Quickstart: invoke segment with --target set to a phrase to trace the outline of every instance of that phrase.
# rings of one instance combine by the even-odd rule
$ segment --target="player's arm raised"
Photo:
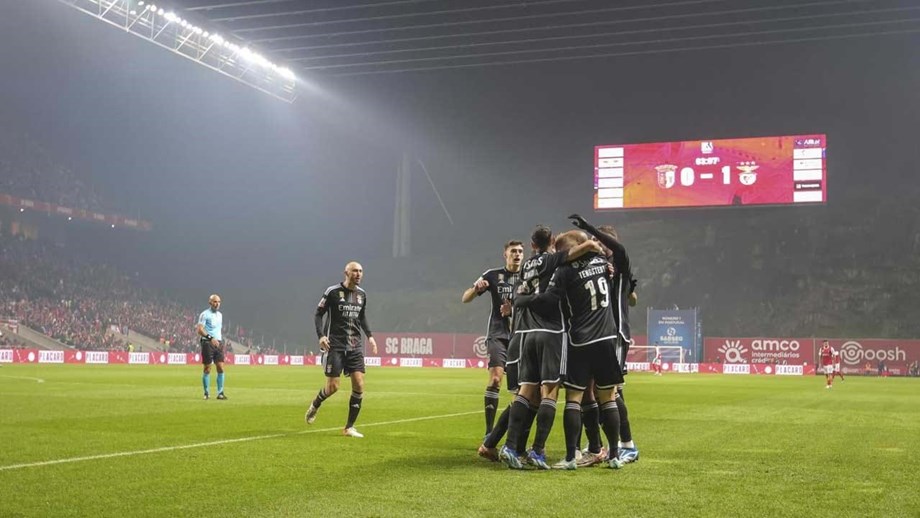
[[[578,214],[574,214],[568,217],[572,220],[573,225],[595,237],[605,246],[611,250],[613,254],[613,260],[615,265],[619,271],[626,271],[628,268],[628,258],[625,247],[614,237],[600,231]]]
[[[569,249],[566,253],[564,260],[566,262],[572,261],[588,253],[594,253],[601,254],[603,251],[602,247],[595,241],[591,240],[588,240]]]
[[[472,286],[464,291],[461,299],[463,303],[469,303],[489,288],[489,282],[485,278],[481,276],[474,282]]]

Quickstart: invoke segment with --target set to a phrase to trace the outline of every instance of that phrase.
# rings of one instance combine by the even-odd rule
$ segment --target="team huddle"
[[[627,253],[612,227],[596,228],[575,214],[571,220],[579,229],[553,236],[550,228],[538,225],[531,237],[532,256],[524,262],[523,243],[510,240],[505,246],[505,267],[486,271],[461,296],[464,303],[488,292],[492,303],[487,334],[489,382],[484,395],[486,435],[478,455],[503,462],[511,469],[524,469],[526,464],[541,469],[573,469],[601,464],[617,469],[638,459],[638,451],[633,443],[623,393],[626,358],[631,341],[628,320],[628,307],[636,304],[635,284]],[[546,460],[546,443],[555,419],[559,387],[566,389],[563,419],[566,456],[552,467]],[[513,401],[495,421],[502,377],[515,395]],[[580,447],[582,428],[589,444],[583,452]],[[530,448],[526,447],[534,424],[536,428]],[[505,443],[499,450],[498,444],[506,434]],[[608,445],[603,445],[601,429]]]
[[[525,261],[522,242],[510,241],[504,246],[505,267],[485,271],[461,297],[465,304],[488,292],[491,304],[487,334],[489,381],[485,391],[485,437],[478,454],[518,470],[530,465],[540,469],[573,469],[601,464],[617,469],[638,459],[638,450],[633,442],[623,391],[627,352],[631,343],[628,310],[637,301],[629,257],[612,227],[596,228],[576,214],[572,222],[579,228],[553,236],[550,228],[538,225],[531,237],[532,256]],[[375,355],[378,349],[366,317],[367,293],[359,286],[363,277],[363,266],[352,261],[345,266],[343,282],[326,289],[315,312],[315,329],[322,353],[325,382],[305,412],[305,422],[313,424],[323,402],[338,391],[342,373],[351,378],[348,418],[342,431],[346,437],[364,437],[354,426],[363,402],[365,368],[363,334]],[[202,350],[204,398],[209,399],[209,365],[215,362],[218,372],[218,399],[225,399],[219,295],[210,297],[210,308],[201,313],[198,328]],[[546,458],[546,443],[555,419],[560,386],[565,389],[563,420],[565,443],[565,457],[551,467]],[[515,394],[513,401],[496,419],[502,379]],[[587,439],[587,447],[581,451],[582,431]],[[526,447],[535,423],[531,448]]]

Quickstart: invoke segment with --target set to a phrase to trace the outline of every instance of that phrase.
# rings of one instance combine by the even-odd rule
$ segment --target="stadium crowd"
[[[0,236],[0,317],[14,320],[74,348],[101,350],[126,350],[132,333],[139,333],[158,341],[164,350],[172,352],[197,352],[198,346],[195,323],[199,310],[178,303],[141,286],[131,277],[110,266],[96,264],[80,259],[58,245],[44,241],[5,236]],[[274,346],[255,343],[252,332],[237,328],[225,331],[225,335],[254,353],[278,354]]]
[[[163,298],[136,285],[131,278],[108,266],[83,263],[47,242],[0,236],[0,315],[17,321],[74,348],[115,350],[127,348],[127,342],[112,330],[112,326],[127,335],[135,331],[156,339],[174,351],[194,351],[197,345],[194,328],[195,311]]]
[[[51,203],[70,208],[105,212],[105,208],[99,195],[72,170],[56,161],[46,149],[23,133],[0,126],[0,193],[7,194],[32,200]]]

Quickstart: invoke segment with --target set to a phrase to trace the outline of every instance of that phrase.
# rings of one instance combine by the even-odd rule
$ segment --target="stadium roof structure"
[[[298,74],[371,75],[586,59],[626,55],[677,52],[920,32],[920,8],[914,3],[877,0],[530,0],[178,0],[186,12],[198,15],[259,47],[263,52],[285,62]]]
[[[115,26],[172,52],[287,102],[293,102],[297,95],[295,74],[288,68],[272,61],[250,46],[246,41],[229,34],[219,32],[200,17],[190,16],[177,10],[172,6],[154,1],[134,0],[58,0],[61,2],[111,25]]]
[[[157,19],[117,14],[117,23],[136,33],[143,32],[155,42],[274,95],[292,101],[296,94],[296,76],[363,76],[608,58],[621,56],[687,52],[904,34],[920,32],[920,7],[916,3],[891,0],[561,0],[164,0],[157,2]],[[59,0],[68,4],[94,7],[97,12],[125,10],[141,13],[143,2],[136,0]],[[193,28],[177,23],[164,26],[164,9]],[[219,34],[225,45],[212,45],[214,33]],[[142,31],[133,30],[132,24],[145,26]]]

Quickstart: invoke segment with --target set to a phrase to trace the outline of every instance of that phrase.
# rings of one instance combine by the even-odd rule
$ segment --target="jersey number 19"
[[[584,288],[589,291],[591,300],[591,310],[596,311],[599,307],[604,308],[608,307],[609,301],[607,280],[603,277],[596,278],[596,287],[594,279],[590,279],[585,283]]]

